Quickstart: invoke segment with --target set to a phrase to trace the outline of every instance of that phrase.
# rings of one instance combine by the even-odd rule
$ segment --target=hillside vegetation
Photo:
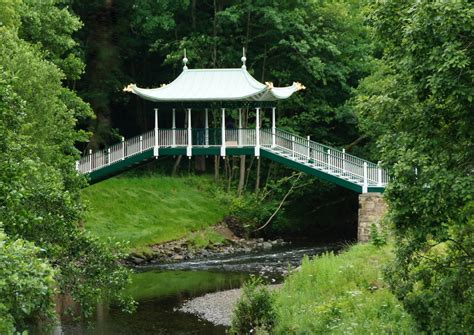
[[[392,246],[377,247],[370,244],[358,244],[339,254],[329,253],[310,259],[306,257],[300,269],[286,278],[282,288],[273,294],[265,292],[266,288],[251,283],[246,286],[246,294],[239,304],[234,315],[232,333],[256,332],[258,334],[268,332],[276,334],[416,334],[418,331],[412,318],[405,310],[402,304],[390,290],[383,276],[384,269],[394,258]],[[253,310],[247,306],[254,306]]]
[[[305,259],[300,271],[294,274],[287,279],[282,290],[277,296],[276,303],[279,319],[277,328],[279,333],[293,334],[312,333],[321,334],[325,333],[338,334],[393,334],[416,333],[412,319],[403,309],[402,305],[390,291],[388,286],[384,281],[382,272],[385,266],[391,262],[394,256],[391,247],[387,246],[380,248],[368,244],[352,246],[348,251],[338,255],[330,253],[312,260]]]
[[[210,231],[205,228],[220,222],[227,212],[228,204],[211,185],[213,184],[208,176],[171,177],[162,175],[136,176],[125,175],[109,179],[84,189],[82,195],[88,206],[85,223],[85,228],[105,241],[109,237],[122,241],[129,241],[131,249],[138,250],[146,249],[148,245],[169,241],[189,236],[191,232],[202,231]]]

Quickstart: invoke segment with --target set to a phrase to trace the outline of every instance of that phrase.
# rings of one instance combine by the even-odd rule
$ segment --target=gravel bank
[[[237,301],[240,297],[242,293],[242,289],[235,289],[206,294],[206,295],[192,299],[184,303],[178,310],[184,312],[194,314],[205,320],[209,321],[216,325],[230,326],[231,323],[232,313]],[[268,286],[268,288],[273,289],[281,287],[281,283],[277,285]]]

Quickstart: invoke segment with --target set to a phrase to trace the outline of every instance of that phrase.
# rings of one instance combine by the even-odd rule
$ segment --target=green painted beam
[[[261,156],[269,159],[293,169],[300,171],[321,179],[362,194],[362,187],[359,185],[338,177],[303,164],[261,148]],[[89,183],[92,184],[100,181],[130,169],[148,161],[153,158],[153,149],[149,149],[143,152],[99,169],[88,174]],[[231,156],[249,155],[250,156],[254,155],[254,147],[228,147],[226,150],[226,155]],[[192,155],[208,155],[212,156],[216,155],[220,155],[220,147],[212,146],[214,147],[192,147]],[[159,148],[159,156],[169,156],[186,155],[186,147],[181,147],[169,148]],[[368,186],[368,192],[377,192],[379,193],[384,191],[384,187],[376,186]]]
[[[178,147],[170,148],[172,147],[168,147],[166,148],[159,148],[159,152],[158,150],[160,156],[173,156],[186,155],[186,147]]]
[[[92,172],[88,174],[89,183],[92,184],[97,182],[108,178],[132,168],[149,160],[153,157],[153,149],[149,149],[140,153],[132,156],[99,169]]]
[[[385,187],[381,186],[369,186],[368,189],[368,193],[383,193],[385,189]]]
[[[255,153],[255,147],[227,147],[226,150],[226,155],[233,156],[238,156],[242,155],[253,156]]]

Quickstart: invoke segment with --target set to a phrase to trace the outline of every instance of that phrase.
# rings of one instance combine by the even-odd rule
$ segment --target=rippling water
[[[243,272],[247,273],[265,275],[275,275],[281,277],[282,274],[286,273],[289,268],[294,268],[300,265],[304,256],[312,256],[329,251],[338,249],[336,245],[326,245],[328,246],[313,247],[289,246],[256,253],[244,253],[236,255],[226,255],[167,264],[152,265],[142,268],[146,270],[154,269],[165,270],[185,270],[208,271]]]
[[[63,323],[61,327],[56,328],[54,334],[201,334],[205,335],[225,334],[225,327],[215,326],[192,315],[177,311],[178,307],[186,300],[207,293],[240,287],[247,278],[252,274],[258,275],[270,282],[281,281],[282,277],[289,267],[294,268],[300,265],[302,259],[305,255],[311,256],[338,249],[334,244],[329,246],[288,246],[263,252],[221,256],[169,264],[154,265],[141,268],[138,273],[133,275],[133,282],[127,290],[139,303],[137,310],[134,314],[127,314],[120,311],[117,307],[99,306],[95,318],[90,322]]]

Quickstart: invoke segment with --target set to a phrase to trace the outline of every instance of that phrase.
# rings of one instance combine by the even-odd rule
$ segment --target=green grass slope
[[[360,244],[352,247],[347,251],[338,255],[328,254],[310,260],[306,258],[303,262],[301,269],[287,278],[282,289],[277,295],[275,304],[277,309],[278,319],[275,333],[281,334],[417,334],[412,318],[406,313],[401,304],[390,291],[383,279],[383,268],[394,258],[390,245],[379,248],[369,244]]]
[[[129,241],[131,249],[138,250],[145,250],[148,245],[178,239],[217,223],[222,220],[227,212],[228,204],[214,191],[212,178],[206,176],[172,177],[159,175],[143,176],[130,176],[126,175],[109,179],[93,185],[84,189],[82,195],[88,207],[85,228],[102,239],[114,238],[120,241]]]

